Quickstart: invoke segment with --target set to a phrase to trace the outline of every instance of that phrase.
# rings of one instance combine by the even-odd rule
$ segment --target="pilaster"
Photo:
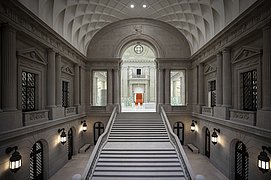
[[[55,87],[56,83],[55,83],[56,78],[55,73],[56,75],[55,62],[55,51],[51,50],[53,49],[48,49],[48,58],[47,75],[47,107],[50,108],[56,107],[55,100]]]
[[[158,104],[164,104],[164,69],[160,68],[158,69],[159,73],[158,71],[159,78],[159,82],[157,83],[159,83],[158,90],[159,94],[158,92]]]
[[[55,113],[55,116],[53,117],[58,118],[64,117],[64,107],[62,107],[62,90],[61,73],[61,60],[62,58],[60,54],[58,52],[56,55],[56,106],[58,106],[54,109]]]
[[[271,125],[270,121],[271,113],[271,22],[269,22],[263,29],[263,47],[262,68],[262,109],[257,111],[257,121],[256,125],[262,128],[271,130]]]
[[[2,76],[2,107],[3,111],[16,111],[17,109],[17,68],[16,47],[16,31],[8,24],[3,24],[2,27],[2,58],[1,56],[2,62],[2,70],[1,68]]]
[[[165,77],[164,82],[164,89],[165,101],[165,105],[170,105],[170,71],[169,69],[165,69],[164,76]]]
[[[227,48],[226,47],[223,51],[223,91],[222,89],[223,95],[223,106],[226,107],[231,107],[232,105],[232,82],[231,65],[231,61],[230,50]]]
[[[220,52],[218,52],[216,56],[217,65],[217,69],[216,84],[216,106],[221,106],[223,102],[222,101],[223,90],[222,85],[222,53]]]
[[[74,105],[77,107],[80,105],[79,100],[80,82],[78,81],[80,80],[79,77],[79,66],[80,65],[76,64],[74,66],[75,71],[74,80]]]

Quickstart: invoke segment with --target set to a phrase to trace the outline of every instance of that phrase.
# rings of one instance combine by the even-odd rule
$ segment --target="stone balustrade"
[[[206,106],[202,106],[202,114],[210,116],[213,116],[213,108],[211,107]]]
[[[65,109],[65,116],[69,116],[77,114],[76,113],[76,107],[68,107],[66,108]]]
[[[48,119],[48,114],[49,110],[40,110],[36,111],[32,111],[26,112],[21,113],[23,114],[23,125],[25,126],[34,124],[43,122],[48,120],[49,118]]]
[[[236,122],[245,123],[243,124],[251,125],[255,126],[256,124],[256,111],[247,111],[232,109],[230,109],[230,120]]]

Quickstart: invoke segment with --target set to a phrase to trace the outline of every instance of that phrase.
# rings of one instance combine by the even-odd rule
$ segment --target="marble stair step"
[[[176,166],[174,167],[99,167],[101,166],[95,168],[96,171],[121,171],[138,172],[138,171],[141,172],[147,171],[158,172],[156,171],[163,172],[171,172],[178,171],[182,172],[182,169],[181,168]]]
[[[132,172],[124,171],[126,172],[121,171],[117,172],[113,171],[95,171],[94,174],[94,176],[98,176],[107,177],[105,176],[111,177],[115,177],[113,176],[120,177],[151,177],[155,178],[156,177],[184,177],[184,176],[183,172],[179,171],[181,172]]]
[[[135,154],[131,155],[123,154],[102,154],[98,157],[103,158],[163,158],[161,159],[168,158],[177,158],[177,155],[175,154],[168,154],[170,155],[165,154],[165,155],[158,154],[154,155],[156,154]]]
[[[143,180],[142,177],[93,177],[92,180]],[[144,177],[144,180],[185,180],[185,178],[183,177],[155,177],[155,179],[152,177]]]
[[[97,167],[180,167],[180,163],[178,162],[100,162],[99,160],[96,166]]]

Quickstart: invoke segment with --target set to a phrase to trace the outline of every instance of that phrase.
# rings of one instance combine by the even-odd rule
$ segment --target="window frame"
[[[242,110],[247,111],[257,111],[258,105],[259,105],[258,98],[259,89],[258,84],[258,80],[259,82],[258,76],[259,76],[257,68],[254,68],[240,73],[240,98],[241,104],[240,102],[241,108]],[[244,75],[250,73],[251,73],[252,78],[251,79],[251,86],[245,85],[244,82]],[[245,89],[245,87],[249,89],[252,93],[251,94],[252,97],[247,98],[246,94],[244,93]],[[247,100],[248,99],[252,99],[251,103],[250,101],[252,107],[246,107],[245,104]],[[255,86],[253,86],[254,81],[255,79],[253,79],[253,72],[256,72],[256,83]],[[256,87],[256,95],[253,95],[253,87],[257,86]],[[257,102],[253,103],[255,99],[255,101]]]
[[[216,79],[212,79],[214,80],[209,80],[208,83],[208,106],[211,107],[215,107],[216,105],[216,96],[217,98],[216,89],[216,83],[217,85]],[[213,94],[211,93],[215,93],[215,98],[213,101]],[[212,84],[214,81],[214,89],[212,88]],[[209,101],[209,92],[210,94],[210,104]],[[213,102],[214,100],[214,104]]]
[[[21,92],[20,90],[21,98],[21,106],[22,112],[26,112],[35,111],[38,109],[37,106],[37,86],[38,88],[37,83],[38,79],[37,74],[31,71],[23,70],[22,70],[20,74],[21,80]],[[30,89],[34,89],[34,93],[33,97],[34,99],[33,101],[34,107],[30,109],[29,107],[28,109],[28,103],[27,103],[29,99],[28,94],[27,96],[29,88]],[[33,86],[29,86],[28,83],[28,79],[27,81],[28,74],[32,74],[34,77],[34,84]],[[23,95],[22,95],[24,91],[23,90],[24,87],[26,90],[26,99],[25,97],[26,104],[25,102],[26,109],[23,109]],[[26,85],[23,85],[23,73],[26,73]]]
[[[187,76],[186,72],[187,73],[186,69],[169,69],[169,87],[170,85],[169,98],[170,104],[172,107],[185,106],[186,106],[187,100],[187,85],[186,80]],[[183,83],[184,85],[184,89],[183,87],[184,91],[184,103],[182,104],[178,104],[176,105],[172,104],[172,92],[171,77],[171,72],[173,71],[182,71],[184,75]],[[180,85],[181,87],[181,82]]]
[[[66,108],[69,107],[70,107],[70,90],[69,92],[70,88],[70,82],[63,80],[62,81],[62,89],[61,87],[62,93],[62,107]],[[67,86],[67,89],[64,89],[64,84],[68,85]],[[66,105],[65,103],[66,101]]]
[[[103,107],[107,106],[108,102],[108,80],[109,76],[108,78],[109,73],[107,69],[93,69],[91,75],[92,75],[91,82],[92,92],[91,97],[93,98],[91,98],[93,106]],[[105,82],[106,88],[106,101],[104,105],[96,105],[97,103],[96,101],[97,99],[94,101],[95,98],[97,98],[97,93],[95,97],[93,96],[96,94],[94,94],[96,90],[94,90],[94,79],[95,75],[94,77],[95,72],[106,72],[106,84]],[[95,101],[96,103],[94,106]]]
[[[42,180],[44,177],[44,147],[41,141],[37,141],[32,147],[32,148],[30,152],[29,159],[30,157],[29,163],[31,163],[31,158],[33,158],[33,178],[34,178],[33,180],[38,178]],[[40,152],[41,155],[40,156],[42,164],[41,162],[41,173],[39,174],[37,174],[37,157]],[[37,146],[37,143],[38,145],[39,143],[41,148],[38,150],[36,150]],[[30,175],[31,173],[31,167],[30,169]]]

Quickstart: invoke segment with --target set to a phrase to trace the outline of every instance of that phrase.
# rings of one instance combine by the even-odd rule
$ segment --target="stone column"
[[[269,22],[269,25],[263,28],[263,48],[262,67],[262,83],[263,81],[262,88],[262,110],[271,110],[271,26]]]
[[[222,99],[223,92],[222,85],[222,54],[223,53],[219,52],[216,57],[217,63],[217,72],[216,87],[216,106],[221,106],[223,102]]]
[[[2,74],[2,107],[3,111],[13,111],[17,110],[17,68],[16,47],[16,31],[10,25],[6,24],[5,23],[2,27],[2,70],[1,68]]]
[[[107,103],[110,105],[114,104],[113,103],[113,76],[112,78],[113,74],[112,69],[108,69],[107,73],[108,77],[107,80],[108,78],[107,85],[108,83],[107,92]]]
[[[165,73],[164,77],[165,75],[164,84],[164,89],[165,91],[164,90],[165,98],[165,103],[166,105],[170,105],[170,71],[169,69],[165,69]]]
[[[56,55],[56,106],[61,107],[62,105],[62,89],[61,74],[61,56],[58,52]]]
[[[114,69],[114,104],[117,104],[118,105],[120,101],[119,101],[120,99],[120,95],[119,97],[120,92],[119,79],[119,69]]]
[[[231,67],[231,63],[230,50],[226,48],[226,49],[223,50],[223,91],[222,89],[223,95],[223,106],[226,107],[231,107],[232,103],[232,80]]]
[[[158,104],[164,104],[164,69],[159,68],[158,70],[159,70],[159,80],[158,93],[159,91],[158,95],[159,93],[158,100]]]
[[[56,107],[55,102],[55,89],[56,82],[55,84],[56,77],[55,58],[55,52],[51,49],[49,49],[48,52],[48,58],[47,75],[47,107],[50,108]]]
[[[80,81],[79,76],[79,65],[77,64],[75,64],[74,69],[75,69],[74,82],[74,105],[77,107],[80,105],[79,100],[80,82],[78,81]]]
[[[256,125],[259,127],[266,129],[271,130],[271,119],[270,121],[271,113],[271,22],[269,22],[263,29],[263,46],[262,67],[262,96],[261,94],[262,100],[262,109],[258,108],[260,109],[257,111],[257,120]],[[257,107],[261,107],[259,103]]]
[[[201,62],[198,66],[198,105],[200,106],[204,105],[204,68],[202,63]],[[199,107],[200,109],[202,108],[200,107]]]

